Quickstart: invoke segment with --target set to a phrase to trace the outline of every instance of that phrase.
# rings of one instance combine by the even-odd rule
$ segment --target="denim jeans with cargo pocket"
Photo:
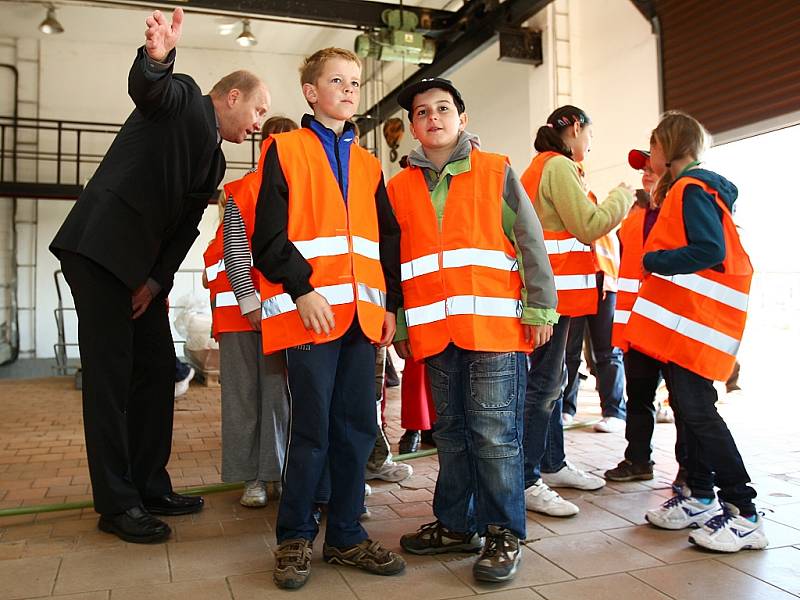
[[[520,538],[525,538],[525,514],[523,476],[522,427],[526,377],[526,363],[524,354],[519,352],[485,352],[462,350],[451,343],[444,351],[425,360],[438,420],[433,434],[437,445],[440,468],[432,509],[438,520],[448,529],[458,532],[476,531],[484,536],[489,524],[509,529]]]

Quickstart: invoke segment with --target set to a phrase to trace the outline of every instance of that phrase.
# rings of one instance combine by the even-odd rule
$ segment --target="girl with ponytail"
[[[712,381],[725,381],[733,370],[746,319],[749,290],[753,271],[732,219],[733,206],[738,194],[736,186],[719,174],[700,168],[699,160],[709,138],[701,124],[688,115],[675,111],[666,113],[651,135],[651,167],[660,178],[655,191],[656,200],[661,205],[658,218],[646,240],[642,262],[645,276],[624,332],[631,347],[664,363],[664,374],[673,410],[682,423],[686,449],[686,486],[660,507],[647,512],[646,519],[655,526],[668,529],[699,527],[688,536],[691,543],[721,552],[766,548],[768,543],[762,521],[753,503],[756,493],[731,433],[716,408],[717,394]]]
[[[554,516],[569,516],[578,513],[578,507],[562,498],[547,486],[592,490],[604,487],[604,480],[576,468],[565,460],[562,421],[562,406],[565,398],[564,383],[569,381],[568,372],[576,379],[584,327],[589,316],[597,367],[603,417],[596,430],[603,431],[624,427],[623,373],[622,352],[611,346],[611,332],[616,296],[616,270],[604,238],[621,222],[633,204],[634,195],[632,187],[621,184],[600,204],[586,186],[581,165],[591,147],[593,123],[585,111],[568,104],[557,109],[537,131],[534,147],[538,152],[521,179],[543,227],[546,247],[554,273],[558,297],[559,320],[548,343],[536,349],[531,357],[526,397],[524,437],[526,506],[530,510]],[[576,350],[565,360],[572,327],[576,330]],[[578,386],[573,384],[574,393],[569,398],[576,398]]]

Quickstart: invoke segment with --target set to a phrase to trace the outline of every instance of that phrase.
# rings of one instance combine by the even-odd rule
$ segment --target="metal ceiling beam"
[[[450,40],[446,33],[440,38],[434,63],[423,67],[407,78],[381,100],[365,112],[357,122],[360,132],[364,135],[380,125],[381,120],[396,112],[400,108],[396,98],[404,87],[425,78],[446,76],[486,48],[497,39],[497,28],[519,26],[549,4],[553,0],[507,0],[490,10],[473,12],[465,24],[456,24]],[[486,4],[495,4],[490,0]]]
[[[381,18],[383,11],[389,9],[395,10],[400,8],[400,4],[362,0],[156,0],[152,2],[142,2],[135,0],[106,0],[116,4],[151,6],[181,7],[185,10],[216,14],[227,14],[245,16],[283,19],[292,21],[345,26],[356,28],[373,28],[385,26]],[[404,5],[403,9],[417,15],[420,20],[420,29],[433,31],[446,29],[452,26],[457,13],[452,11]]]

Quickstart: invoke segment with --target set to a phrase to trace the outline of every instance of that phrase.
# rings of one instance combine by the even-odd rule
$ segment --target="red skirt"
[[[430,430],[437,419],[426,368],[424,361],[418,362],[407,358],[403,371],[401,383],[401,425],[404,429],[419,430]]]

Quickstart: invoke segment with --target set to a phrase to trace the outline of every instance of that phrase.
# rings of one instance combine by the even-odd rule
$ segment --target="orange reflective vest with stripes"
[[[642,274],[642,262],[644,242],[644,228],[646,209],[635,205],[629,214],[622,223],[618,233],[622,248],[621,260],[617,282],[618,289],[616,297],[616,306],[613,319],[612,332],[612,345],[625,351],[629,351],[629,344],[625,336],[625,327],[629,319],[631,310],[638,295]]]
[[[312,267],[311,286],[329,302],[334,315],[335,327],[327,336],[305,328],[293,301],[282,285],[261,280],[263,351],[267,353],[309,343],[325,343],[343,336],[356,316],[366,337],[375,342],[380,341],[386,310],[386,286],[379,255],[379,232],[375,195],[382,176],[380,164],[376,158],[355,143],[350,147],[348,195],[346,204],[320,139],[310,129],[302,128],[295,131],[274,135],[270,138],[276,146],[282,171],[289,189],[288,238]]]
[[[531,351],[532,345],[526,342],[520,319],[522,315],[521,282],[514,245],[508,240],[502,226],[502,199],[507,158],[473,149],[470,155],[470,171],[451,177],[441,227],[433,206],[423,170],[417,167],[407,167],[388,182],[387,189],[394,212],[401,229],[401,275],[405,314],[413,356],[417,360],[440,353],[451,342],[462,349],[488,352]]]
[[[610,278],[616,281],[619,276],[620,266],[620,256],[619,243],[615,230],[595,240],[592,245],[597,268],[605,274],[606,279]],[[595,193],[589,192],[588,196],[594,204],[597,204]]]
[[[557,312],[562,315],[575,317],[597,313],[598,297],[596,275],[598,267],[592,246],[583,243],[567,230],[555,231],[544,229],[545,245],[554,274],[555,285],[558,296]],[[545,165],[551,158],[562,155],[555,152],[543,152],[536,155],[521,177],[521,182],[536,208],[542,175]],[[590,196],[593,202],[597,201]]]
[[[212,316],[212,336],[216,339],[219,333],[253,331],[248,319],[241,314],[239,305],[227,276],[224,260],[224,226],[221,222],[214,238],[204,254],[205,273],[211,298]],[[255,217],[255,208],[261,181],[261,171],[257,170],[223,186],[224,192],[228,202],[232,201],[236,203],[245,226],[249,246],[253,230]],[[260,288],[262,276],[251,266],[251,275],[256,293]]]
[[[745,325],[750,287],[753,271],[750,259],[741,244],[730,210],[714,189],[701,180],[684,175],[672,186],[661,208],[658,218],[644,246],[644,253],[687,246],[683,216],[683,192],[687,185],[697,185],[714,198],[721,211],[726,253],[721,272],[707,269],[694,273],[669,276],[650,274],[643,282],[626,327],[625,335],[631,346],[663,362],[672,362],[708,379],[726,381],[732,372]]]

